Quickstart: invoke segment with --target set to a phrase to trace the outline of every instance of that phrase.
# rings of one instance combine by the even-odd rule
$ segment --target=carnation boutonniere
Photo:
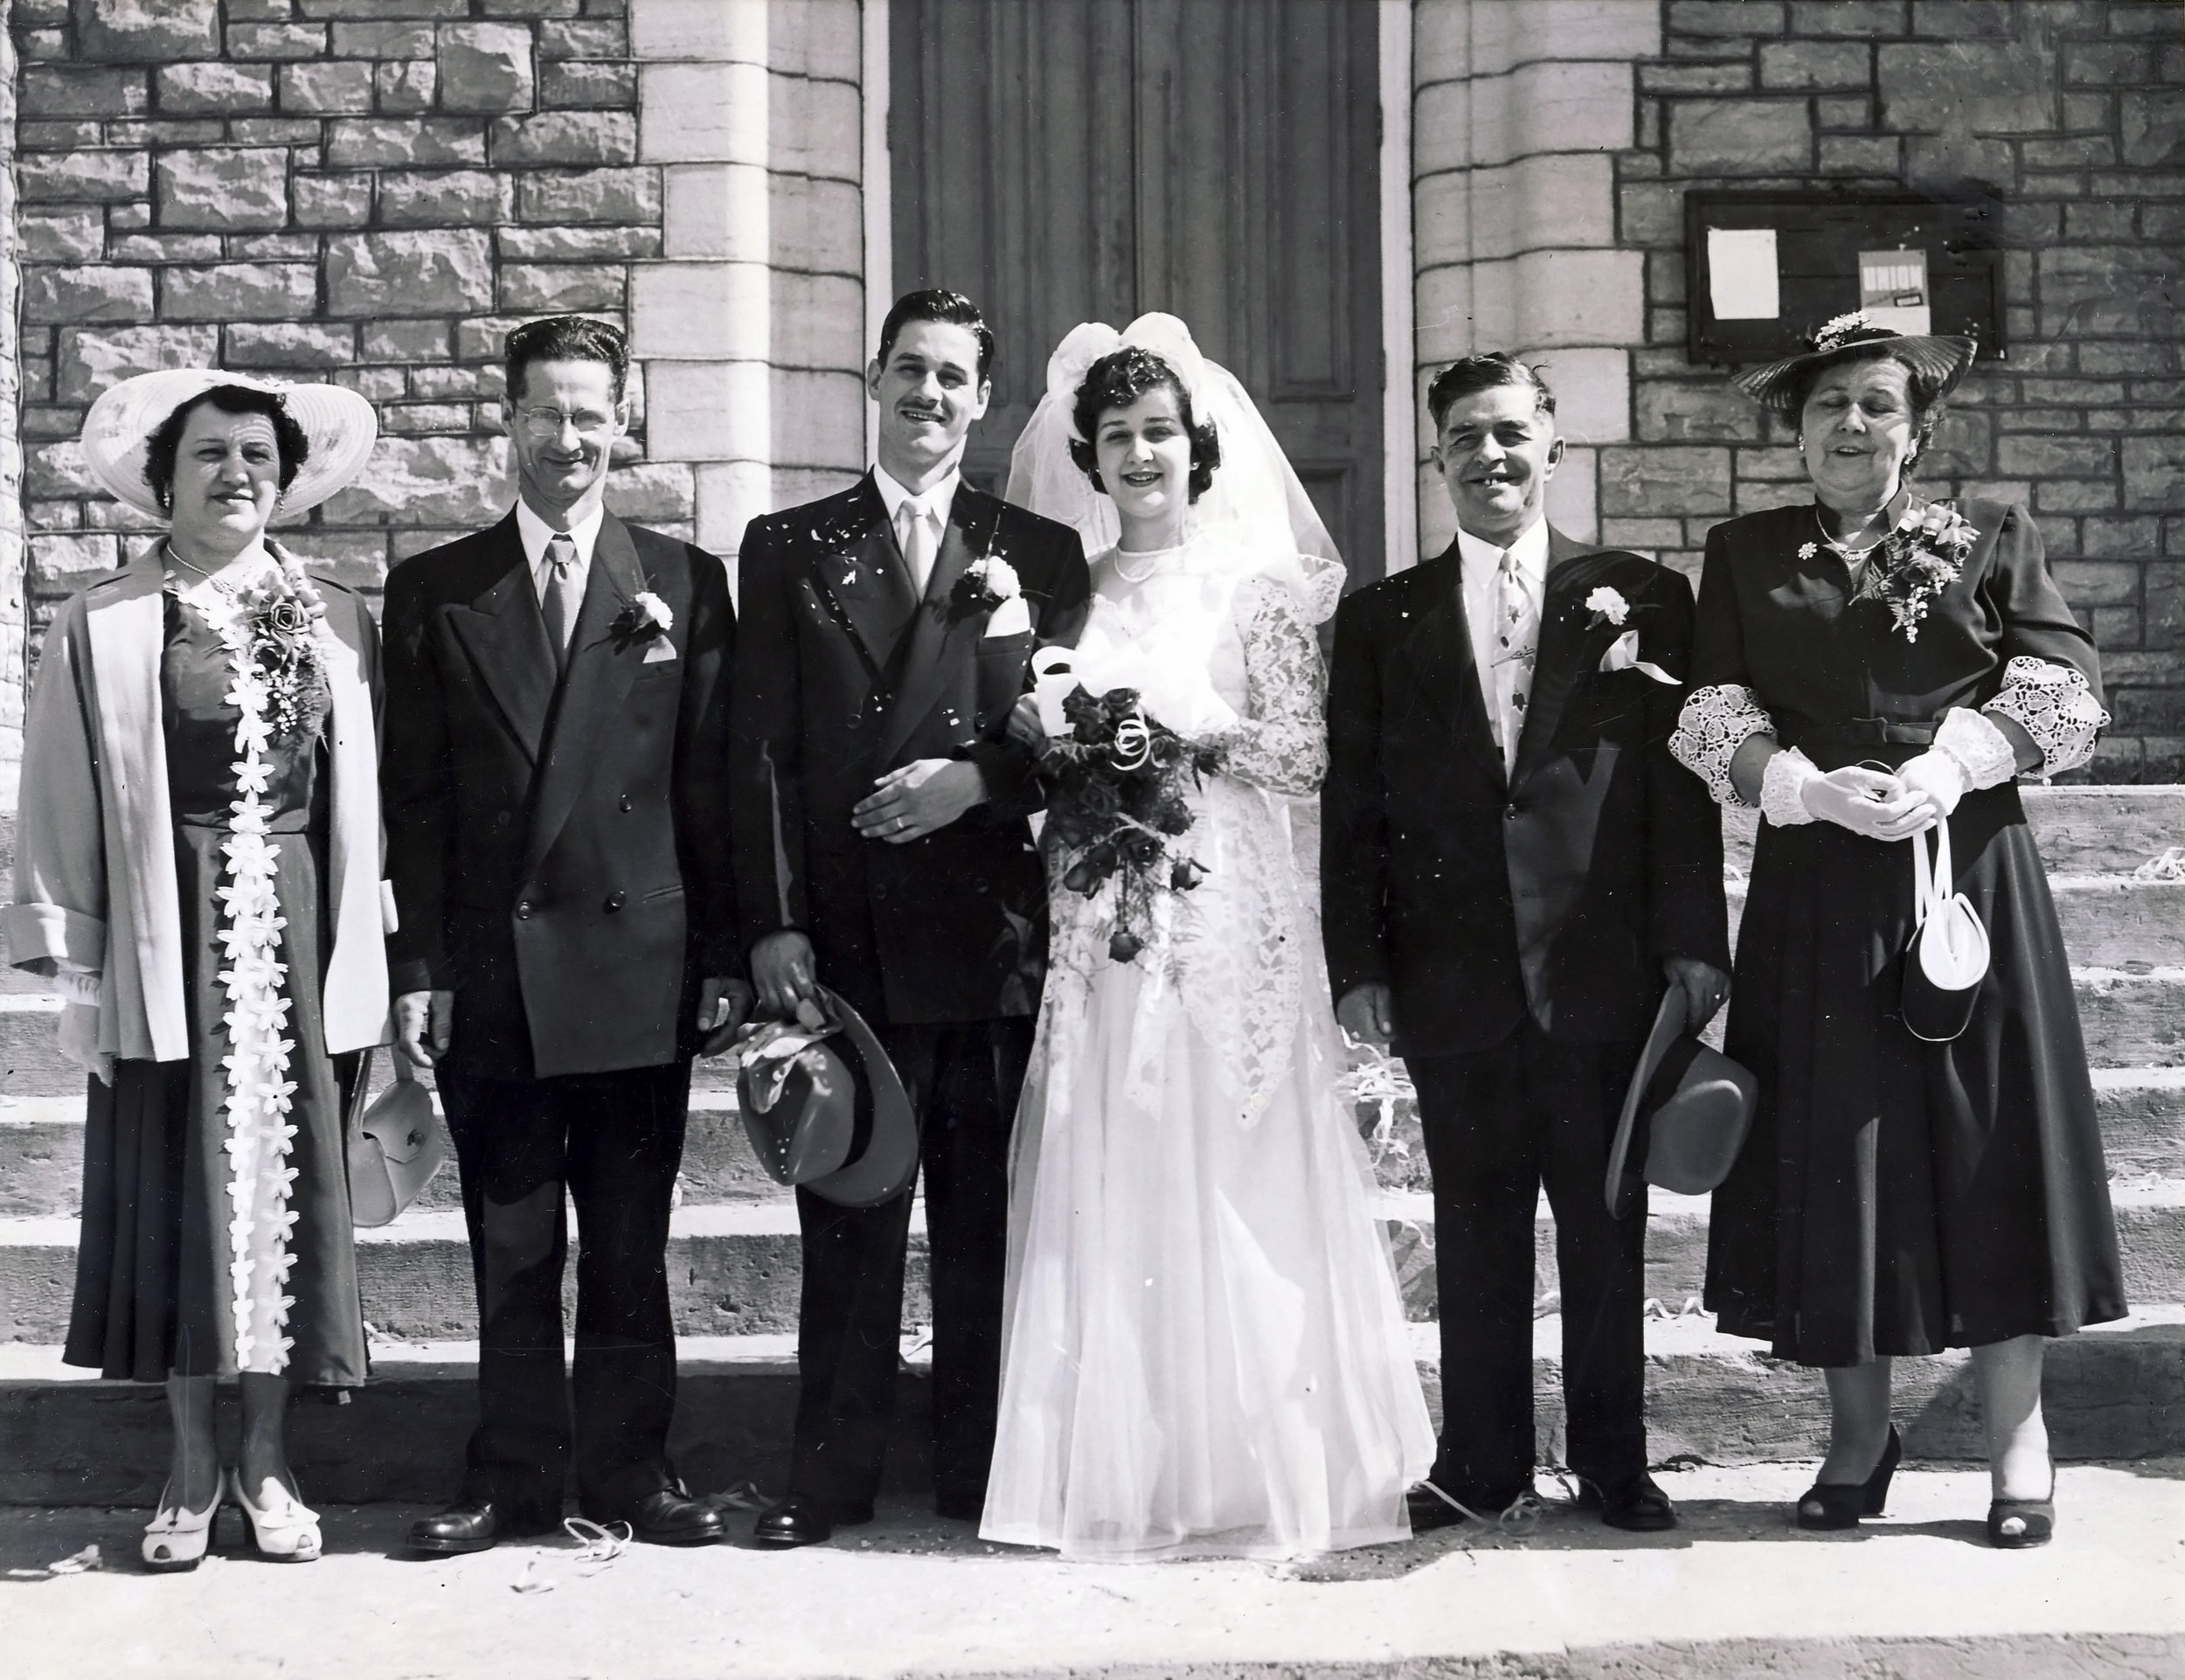
[[[1606,586],[1595,588],[1584,601],[1592,614],[1588,628],[1617,631],[1598,663],[1596,670],[1606,675],[1633,669],[1657,682],[1674,685],[1677,680],[1657,664],[1640,658],[1640,639],[1637,628],[1627,628],[1629,619],[1648,608],[1634,608],[1617,589]]]
[[[1592,615],[1589,622],[1589,628],[1609,627],[1622,629],[1633,610],[1621,594],[1613,587],[1604,586],[1591,591],[1584,604]]]
[[[618,642],[653,641],[666,636],[674,626],[674,611],[657,594],[648,589],[637,592],[625,605],[609,628]]]
[[[1022,584],[1013,566],[998,554],[989,554],[970,562],[956,582],[951,602],[958,615],[994,611],[1008,600],[1022,599]]]

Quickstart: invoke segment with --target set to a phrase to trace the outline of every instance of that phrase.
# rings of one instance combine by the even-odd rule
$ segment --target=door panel
[[[1119,326],[1155,309],[1182,316],[1207,355],[1235,371],[1256,399],[1342,547],[1355,581],[1383,572],[1377,8],[1344,0],[893,0],[891,111],[897,288],[947,285],[977,299],[1000,339],[992,405],[966,461],[973,480],[997,490],[1006,480],[1009,449],[1044,388],[1044,358],[1071,326],[1093,318]]]

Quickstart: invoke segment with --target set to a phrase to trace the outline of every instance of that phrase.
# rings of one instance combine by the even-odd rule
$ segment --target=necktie
[[[916,497],[906,498],[898,510],[896,524],[898,540],[916,594],[923,599],[933,567],[938,545],[933,528],[934,522],[933,510]]]
[[[550,539],[545,552],[550,568],[542,607],[549,642],[554,652],[558,671],[566,668],[568,647],[579,607],[574,566],[576,552],[572,538],[565,533],[555,533]]]
[[[1537,612],[1513,552],[1505,550],[1498,566],[1494,606],[1495,648],[1495,676],[1499,733],[1507,772],[1514,768],[1531,684],[1538,635]]]

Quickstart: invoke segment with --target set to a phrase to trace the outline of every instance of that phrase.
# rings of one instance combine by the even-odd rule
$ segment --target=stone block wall
[[[863,466],[859,0],[12,0],[11,36],[21,59],[16,163],[21,193],[23,507],[29,523],[28,599],[33,627],[82,580],[125,559],[142,525],[89,482],[74,443],[89,400],[117,378],[153,367],[206,363],[352,385],[377,404],[384,433],[364,478],[285,533],[299,550],[370,591],[392,563],[498,516],[512,499],[499,412],[502,336],[517,320],[565,309],[601,315],[632,331],[639,423],[608,493],[616,511],[732,553],[749,515],[839,483]],[[1,730],[19,728],[21,654],[9,661],[0,618]]]
[[[1957,397],[1921,481],[1930,493],[2001,495],[2032,508],[2063,589],[2100,645],[2115,722],[2091,773],[2112,781],[2185,781],[2185,9],[2168,0],[1420,0],[1414,13],[1419,377],[1471,348],[1520,348],[1546,364],[1576,448],[1555,486],[1557,520],[1598,538],[1653,552],[1696,573],[1707,530],[1725,517],[1806,496],[1791,427],[1768,421],[1686,353],[1683,195],[1695,189],[1805,189],[1819,184],[1980,191],[2001,204],[2008,360],[1983,364]],[[1422,552],[1436,552],[1452,530],[1445,494],[1422,469]],[[1421,461],[1432,440],[1421,407]]]

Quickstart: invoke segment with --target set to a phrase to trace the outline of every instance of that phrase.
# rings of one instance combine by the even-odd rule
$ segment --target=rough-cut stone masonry
[[[288,534],[299,550],[371,590],[392,562],[497,515],[510,499],[498,414],[500,337],[513,321],[559,309],[598,313],[633,330],[642,423],[611,489],[618,511],[732,552],[745,518],[777,500],[834,487],[862,464],[859,11],[848,0],[13,0],[12,38],[18,54],[24,483],[32,629],[73,587],[123,558],[142,523],[92,489],[73,443],[88,401],[114,379],[149,367],[206,363],[350,385],[378,404],[384,435],[367,476]],[[0,728],[20,724],[20,629],[0,622]]]
[[[1708,528],[1724,517],[1804,495],[1791,428],[1770,425],[1686,353],[1683,195],[1695,188],[1798,188],[1819,183],[1986,191],[2002,204],[2010,358],[1968,382],[1925,476],[1934,492],[2005,495],[2033,508],[2063,588],[2099,642],[2116,720],[2093,774],[2106,780],[2185,780],[2185,302],[2180,292],[2185,230],[2185,8],[2167,0],[1424,0],[1415,12],[1415,172],[1421,371],[1476,345],[1536,348],[1550,364],[1578,441],[1561,517],[1695,570]],[[1428,480],[1422,500],[1425,552],[1448,539],[1440,489]]]

